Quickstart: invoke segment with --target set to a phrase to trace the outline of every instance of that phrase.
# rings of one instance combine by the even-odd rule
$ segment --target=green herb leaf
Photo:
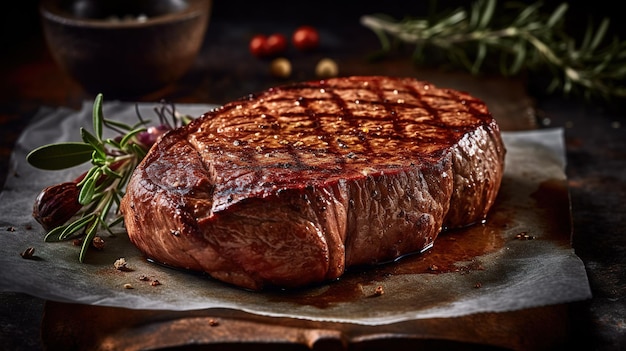
[[[125,130],[131,130],[138,127],[138,126],[147,124],[150,121],[141,121],[132,126],[125,123],[105,118],[103,121],[106,126],[120,129]]]
[[[139,156],[140,160],[144,158],[147,152],[141,147],[139,145],[132,143],[134,144],[130,144],[132,150],[135,154]]]
[[[62,241],[62,239],[60,239],[60,236],[68,226],[69,225],[64,225],[55,228],[51,230],[46,234],[44,238],[44,242],[55,242]]]
[[[479,8],[476,10],[480,11],[482,10],[480,17],[480,20],[478,26],[480,29],[487,28],[492,18],[495,11],[497,1],[493,0],[489,0],[483,4],[483,8]],[[479,6],[482,4],[478,2]]]
[[[108,166],[104,166],[103,168],[102,166],[102,171],[103,171],[105,176],[116,178],[122,178],[122,174],[118,173],[113,170]]]
[[[99,171],[98,167],[96,167],[94,166],[89,169],[83,177],[81,181],[77,184],[80,187],[82,187],[87,180],[88,179],[90,179],[95,173]]]
[[[74,237],[77,232],[78,232],[94,219],[95,215],[91,214],[84,217],[80,218],[75,221],[71,223],[61,232],[59,236],[59,240],[65,240],[71,237]]]
[[[104,118],[102,106],[103,96],[102,94],[97,94],[94,102],[92,115],[94,132],[98,140],[102,140],[102,136],[103,122]]]
[[[26,158],[28,163],[37,168],[45,170],[57,170],[69,168],[82,164],[91,160],[91,155],[94,150],[93,146],[87,143],[75,142],[65,142],[63,143],[49,144],[36,148],[29,153]]]
[[[605,35],[608,29],[610,21],[606,19],[601,22],[601,23],[595,34],[594,38],[590,45],[588,49],[593,50],[597,49],[600,44],[604,38]],[[593,30],[591,28],[590,32]]]
[[[123,216],[119,216],[113,220],[107,227],[112,226],[116,226],[114,225],[121,224],[123,222],[124,218]]]
[[[565,3],[563,3],[554,11],[545,24],[549,27],[554,27],[558,25],[563,19],[567,10],[568,10],[568,5]]]
[[[96,219],[89,227],[86,232],[86,235],[83,241],[79,255],[79,260],[81,263],[84,262],[87,252],[97,232],[99,221]]]
[[[121,145],[120,144],[117,140],[108,138],[110,139],[103,140],[105,141],[102,142],[106,145],[109,145],[114,148],[117,149],[121,149]]]
[[[85,205],[91,202],[91,201],[94,196],[95,188],[97,177],[93,176],[85,179],[83,183],[80,191],[78,200],[80,204]]]
[[[135,129],[129,132],[124,136],[120,142],[120,146],[121,148],[125,148],[132,139],[133,138],[138,134],[147,130],[144,128],[137,128],[139,129]]]
[[[101,140],[92,134],[84,128],[81,128],[80,130],[83,141],[93,146],[93,151],[96,152],[99,157],[103,159],[106,158],[106,151],[103,144]]]

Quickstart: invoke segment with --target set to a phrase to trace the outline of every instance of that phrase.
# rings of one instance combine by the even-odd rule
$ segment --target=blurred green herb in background
[[[418,64],[423,64],[436,58],[464,68],[473,74],[479,74],[494,69],[507,77],[524,73],[534,73],[546,79],[546,92],[551,94],[559,92],[566,96],[581,95],[588,99],[600,97],[605,99],[626,98],[626,42],[616,37],[608,38],[609,19],[603,19],[596,27],[590,21],[583,36],[577,39],[565,31],[565,18],[569,4],[563,3],[550,13],[543,12],[543,3],[524,4],[509,2],[501,4],[496,0],[476,0],[467,9],[461,7],[451,11],[441,12],[434,11],[426,18],[407,18],[398,20],[386,15],[368,15],[361,18],[362,25],[374,31],[380,40],[383,57],[404,44],[415,45],[411,59]]]

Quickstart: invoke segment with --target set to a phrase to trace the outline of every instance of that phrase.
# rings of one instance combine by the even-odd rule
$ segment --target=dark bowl
[[[110,97],[135,96],[159,90],[179,80],[192,66],[201,48],[210,17],[212,0],[41,0],[40,11],[45,38],[52,55],[61,68],[91,93],[102,93]]]

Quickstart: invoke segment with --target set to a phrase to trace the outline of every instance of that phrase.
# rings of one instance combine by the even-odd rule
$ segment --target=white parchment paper
[[[559,129],[503,133],[507,149],[506,170],[494,216],[506,217],[507,221],[491,227],[481,224],[492,249],[465,262],[459,262],[459,267],[481,267],[469,270],[461,269],[439,274],[420,272],[409,274],[352,275],[336,282],[296,292],[249,292],[215,281],[204,275],[170,269],[149,262],[132,246],[122,230],[114,237],[103,234],[107,244],[106,250],[89,253],[86,263],[78,263],[79,248],[69,242],[43,243],[44,231],[31,216],[35,197],[44,187],[75,178],[82,170],[42,171],[27,165],[25,155],[39,145],[62,141],[80,140],[78,132],[81,126],[91,128],[91,102],[86,102],[81,110],[42,108],[18,141],[12,156],[6,184],[0,195],[0,290],[25,293],[48,300],[136,309],[187,310],[225,308],[267,316],[289,317],[302,319],[376,325],[416,319],[453,317],[482,312],[501,312],[590,299],[591,294],[584,266],[570,246],[569,209],[566,187],[563,131]],[[135,103],[106,102],[103,113],[108,118],[129,122],[136,121]],[[188,104],[176,106],[179,111],[198,117],[213,106]],[[158,104],[138,104],[143,117],[156,120],[152,109]],[[132,271],[123,273],[113,267],[114,260],[124,257]],[[19,254],[29,247],[35,248],[35,259],[23,259]],[[439,241],[452,239],[439,236],[431,253],[437,255]],[[384,287],[384,295],[376,296],[373,292],[379,286]],[[462,249],[463,234],[453,238]],[[162,284],[154,286],[149,283],[157,279]],[[558,196],[564,197],[564,201],[551,201]],[[148,277],[148,281],[139,280],[139,276]],[[123,288],[130,283],[134,289]]]

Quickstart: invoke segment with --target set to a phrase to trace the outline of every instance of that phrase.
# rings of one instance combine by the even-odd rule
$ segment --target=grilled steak
[[[503,171],[505,151],[498,126],[483,102],[465,93],[408,78],[372,77],[346,77],[281,86],[226,104],[167,134],[151,149],[131,178],[121,205],[130,239],[146,256],[167,265],[206,272],[216,279],[249,289],[258,290],[269,286],[286,288],[299,287],[339,278],[349,266],[374,264],[430,248],[442,229],[466,226],[485,219],[498,191]]]

